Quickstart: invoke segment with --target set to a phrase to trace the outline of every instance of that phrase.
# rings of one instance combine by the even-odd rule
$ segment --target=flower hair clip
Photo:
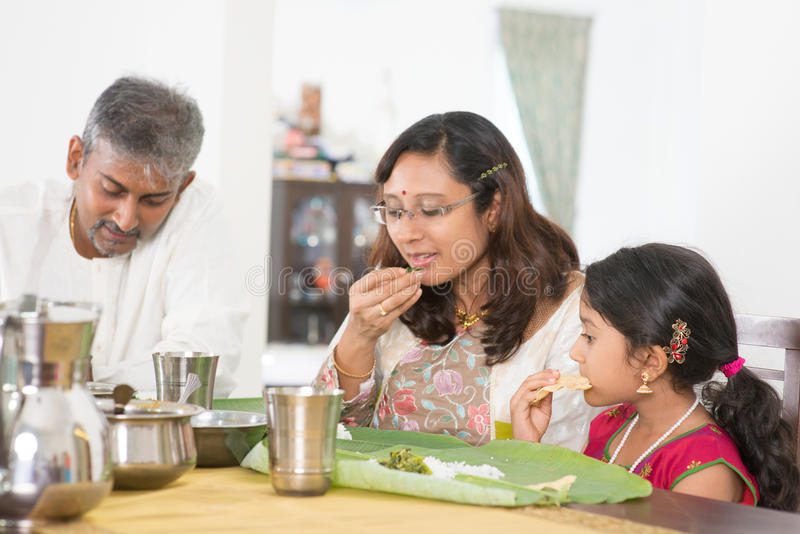
[[[494,166],[481,174],[479,179],[484,179],[488,177],[502,169],[506,168],[509,165],[505,162],[502,163]]]
[[[683,364],[685,360],[685,356],[688,349],[688,344],[691,331],[688,327],[686,322],[679,319],[672,325],[673,334],[671,340],[670,345],[662,347],[668,356],[667,361],[673,363]]]

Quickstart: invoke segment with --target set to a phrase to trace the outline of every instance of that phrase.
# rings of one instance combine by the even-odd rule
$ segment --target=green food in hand
[[[425,463],[423,457],[412,454],[410,448],[405,448],[398,451],[390,452],[389,460],[381,460],[378,462],[386,468],[407,472],[423,474],[431,474],[431,471]]]
[[[406,268],[406,272],[408,273],[416,271],[421,271],[425,269],[421,267],[415,267],[407,266]]]

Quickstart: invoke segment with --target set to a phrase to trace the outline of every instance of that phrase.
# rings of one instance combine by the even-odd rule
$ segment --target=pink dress
[[[727,465],[731,469],[741,478],[746,487],[740,504],[755,505],[758,501],[759,494],[756,480],[744,464],[732,439],[722,428],[714,424],[706,424],[666,441],[640,462],[634,473],[648,480],[656,488],[672,490],[681,480],[708,467],[719,464]],[[636,414],[634,407],[629,404],[622,404],[604,411],[593,420],[590,427],[589,440],[584,453],[589,456],[606,462],[610,460],[610,445],[616,436],[625,429]]]

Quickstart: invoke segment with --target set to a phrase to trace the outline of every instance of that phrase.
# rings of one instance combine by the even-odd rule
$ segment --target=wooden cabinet
[[[268,342],[328,343],[347,314],[348,308],[347,291],[352,282],[360,278],[367,268],[367,256],[379,229],[369,208],[375,203],[376,185],[330,182],[275,180],[273,184],[271,237]]]

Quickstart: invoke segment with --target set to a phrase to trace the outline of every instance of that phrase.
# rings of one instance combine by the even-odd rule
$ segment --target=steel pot
[[[114,414],[112,409],[104,408],[110,427],[110,437],[115,489],[158,489],[172,482],[195,467],[197,460],[197,451],[190,418],[203,412],[203,408],[195,405],[169,402],[133,400],[125,406],[124,413]]]

